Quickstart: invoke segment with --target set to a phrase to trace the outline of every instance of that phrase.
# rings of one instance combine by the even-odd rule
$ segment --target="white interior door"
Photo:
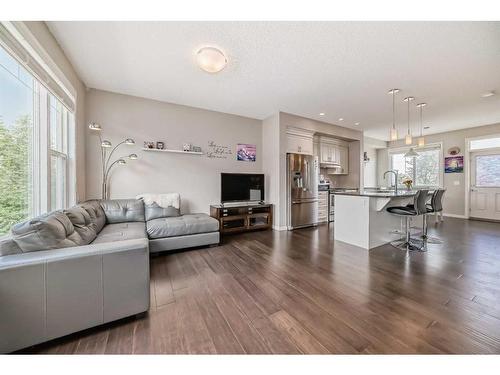
[[[500,149],[491,150],[471,153],[471,170],[470,212],[470,217],[493,220],[500,220]]]

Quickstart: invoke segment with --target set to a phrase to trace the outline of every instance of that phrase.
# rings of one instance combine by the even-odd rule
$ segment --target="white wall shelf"
[[[198,155],[202,155],[205,153],[201,152],[188,151],[169,149],[154,149],[144,148],[141,150],[149,152],[159,152],[174,153],[185,154]]]

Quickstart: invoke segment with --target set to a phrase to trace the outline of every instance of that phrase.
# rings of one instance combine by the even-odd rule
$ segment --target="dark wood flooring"
[[[432,235],[438,235],[446,241],[443,245],[429,245],[428,252],[407,254],[389,246],[380,247],[370,252],[334,241],[333,230],[327,226],[288,232],[256,232],[226,237],[222,246],[161,255],[151,258],[151,311],[142,318],[131,318],[79,333],[25,350],[31,353],[343,353],[500,353],[500,224],[446,218],[445,222],[430,230]]]

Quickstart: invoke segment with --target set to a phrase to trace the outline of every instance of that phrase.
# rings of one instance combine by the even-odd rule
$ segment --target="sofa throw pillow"
[[[7,238],[0,239],[0,256],[3,256],[17,254],[22,253],[21,249],[19,247],[11,237],[5,237]]]
[[[159,218],[174,217],[180,216],[180,210],[172,206],[164,208],[159,206],[157,203],[153,202],[152,204],[145,204],[145,217],[146,221],[147,221]]]
[[[95,239],[97,235],[96,228],[96,224],[92,220],[90,215],[82,206],[76,206],[71,208],[64,211],[70,220],[74,227],[76,232],[80,235],[82,239],[84,244],[89,244]]]
[[[55,211],[48,214],[14,225],[11,229],[13,239],[22,251],[26,252],[55,249],[83,245],[84,242],[65,213],[61,211]]]

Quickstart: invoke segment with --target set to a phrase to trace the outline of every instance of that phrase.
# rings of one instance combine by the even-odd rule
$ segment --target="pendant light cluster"
[[[388,91],[388,94],[392,95],[392,126],[390,130],[390,140],[394,141],[398,140],[398,132],[396,127],[395,114],[395,95],[401,91],[395,88]],[[415,98],[411,96],[407,96],[402,100],[407,103],[407,131],[405,137],[405,144],[409,146],[413,144],[413,138],[410,125],[410,104]],[[425,139],[423,135],[423,109],[426,105],[426,103],[418,103],[417,106],[420,111],[420,135],[417,140],[417,146],[421,147],[425,145]],[[405,154],[405,157],[415,157],[419,155],[417,154],[413,148],[410,148],[409,152]]]

